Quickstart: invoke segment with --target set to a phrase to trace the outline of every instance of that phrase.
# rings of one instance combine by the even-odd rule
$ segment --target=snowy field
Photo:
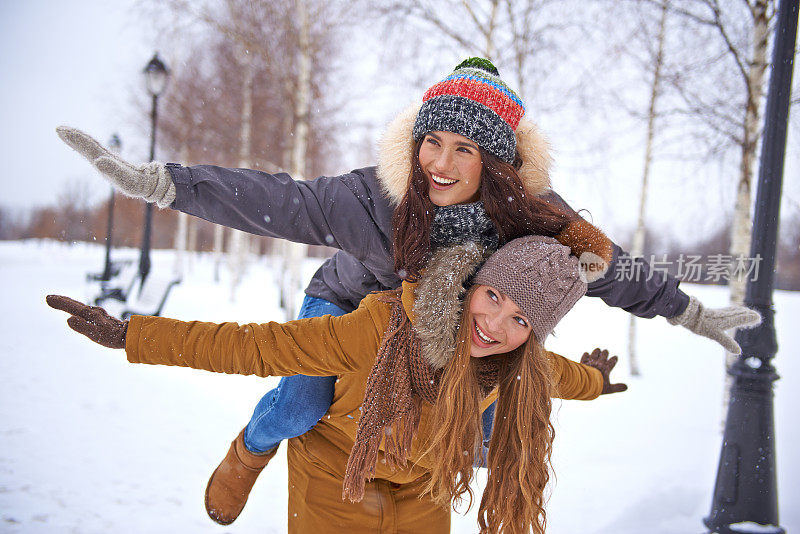
[[[5,318],[0,328],[0,533],[83,533],[284,532],[286,523],[286,456],[279,454],[260,477],[243,515],[230,528],[216,525],[204,514],[203,495],[207,479],[260,398],[278,380],[222,375],[185,369],[130,365],[122,352],[105,349],[68,330],[64,315],[45,306],[44,295],[57,292],[85,300],[91,293],[84,274],[102,269],[102,247],[44,242],[0,242],[0,274]],[[616,378],[629,384],[628,392],[588,402],[566,402],[557,404],[554,464],[557,479],[547,508],[550,534],[601,533],[703,533],[702,519],[709,511],[721,440],[722,348],[657,319],[638,322],[642,377],[630,380],[623,357]],[[780,351],[774,363],[782,377],[775,385],[777,456],[781,525],[790,532],[800,530],[800,466],[798,418],[794,411],[800,399],[800,293],[776,293],[776,318]],[[255,262],[232,299],[226,272],[221,283],[214,284],[210,257],[197,257],[182,284],[172,290],[164,315],[185,319],[251,321],[281,319],[270,260]],[[627,315],[586,297],[563,321],[547,347],[573,358],[598,345],[620,354],[625,350]],[[683,286],[711,306],[725,305],[728,296],[723,288]],[[453,514],[453,532],[476,532],[475,509],[465,516]],[[168,272],[173,266],[173,252],[155,251],[154,272]],[[136,258],[135,251],[120,251],[115,258]],[[307,280],[319,261],[306,264]]]

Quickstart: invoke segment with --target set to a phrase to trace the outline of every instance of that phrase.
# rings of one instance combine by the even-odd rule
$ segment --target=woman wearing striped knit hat
[[[130,165],[78,129],[59,127],[58,136],[89,160],[116,187],[126,194],[247,232],[341,249],[318,270],[307,288],[300,318],[351,312],[370,291],[398,288],[402,280],[418,280],[432,252],[443,246],[472,241],[492,249],[522,235],[553,236],[579,257],[588,258],[587,293],[644,318],[659,315],[718,341],[735,353],[739,348],[723,330],[758,320],[747,310],[731,309],[721,316],[679,290],[677,279],[653,272],[646,263],[636,260],[630,278],[615,277],[615,262],[630,259],[625,252],[575,213],[550,187],[548,145],[533,123],[525,119],[523,101],[503,83],[495,67],[486,59],[470,58],[426,92],[422,104],[412,105],[391,122],[379,145],[378,166],[358,169],[344,175],[301,181],[253,170],[154,163],[140,166]],[[212,519],[225,525],[235,520],[243,508],[255,480],[282,440],[301,436],[316,424],[332,404],[336,377],[287,376],[259,402],[250,421],[232,443],[226,457],[212,475],[206,490],[206,508]]]

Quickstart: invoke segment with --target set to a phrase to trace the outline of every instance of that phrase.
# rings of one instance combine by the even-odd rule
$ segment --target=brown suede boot
[[[247,450],[244,443],[244,431],[243,429],[232,443],[226,456],[210,477],[205,494],[205,504],[207,512],[210,518],[219,524],[226,525],[233,523],[244,508],[250,492],[257,478],[262,470],[275,455],[277,451],[277,447],[263,454],[255,454]]]

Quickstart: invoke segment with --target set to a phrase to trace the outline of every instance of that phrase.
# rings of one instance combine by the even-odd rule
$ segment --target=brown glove
[[[59,295],[47,295],[46,302],[51,307],[68,313],[72,315],[67,321],[68,326],[75,331],[86,336],[91,340],[108,348],[125,349],[125,344],[128,321],[122,321],[111,316],[102,308],[86,305],[67,297]]]
[[[591,354],[585,352],[581,358],[580,363],[597,369],[603,374],[603,388],[601,394],[607,394],[626,391],[628,386],[623,383],[611,384],[609,376],[610,372],[614,367],[619,359],[615,356],[608,358],[608,351],[595,348]]]

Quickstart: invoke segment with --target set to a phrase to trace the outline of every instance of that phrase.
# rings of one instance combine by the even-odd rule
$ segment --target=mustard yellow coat
[[[374,363],[390,314],[390,305],[369,294],[354,312],[339,317],[325,316],[280,323],[252,324],[188,322],[156,317],[133,316],[129,323],[126,340],[126,351],[129,362],[183,366],[217,372],[264,376],[286,376],[300,374],[311,376],[338,376],[332,404],[328,412],[311,431],[288,441],[289,487],[288,531],[294,533],[349,532],[353,533],[448,532],[450,512],[419,496],[433,459],[421,455],[433,431],[429,405],[423,403],[420,425],[412,446],[408,468],[392,471],[383,462],[383,451],[379,452],[374,481],[367,484],[363,502],[342,501],[342,482],[348,457],[355,438],[367,378]],[[602,388],[602,374],[596,370],[550,352],[555,382],[562,398],[590,400],[598,396]],[[404,283],[402,296],[404,308],[413,322],[414,285]],[[480,407],[485,410],[497,396],[493,392]]]

